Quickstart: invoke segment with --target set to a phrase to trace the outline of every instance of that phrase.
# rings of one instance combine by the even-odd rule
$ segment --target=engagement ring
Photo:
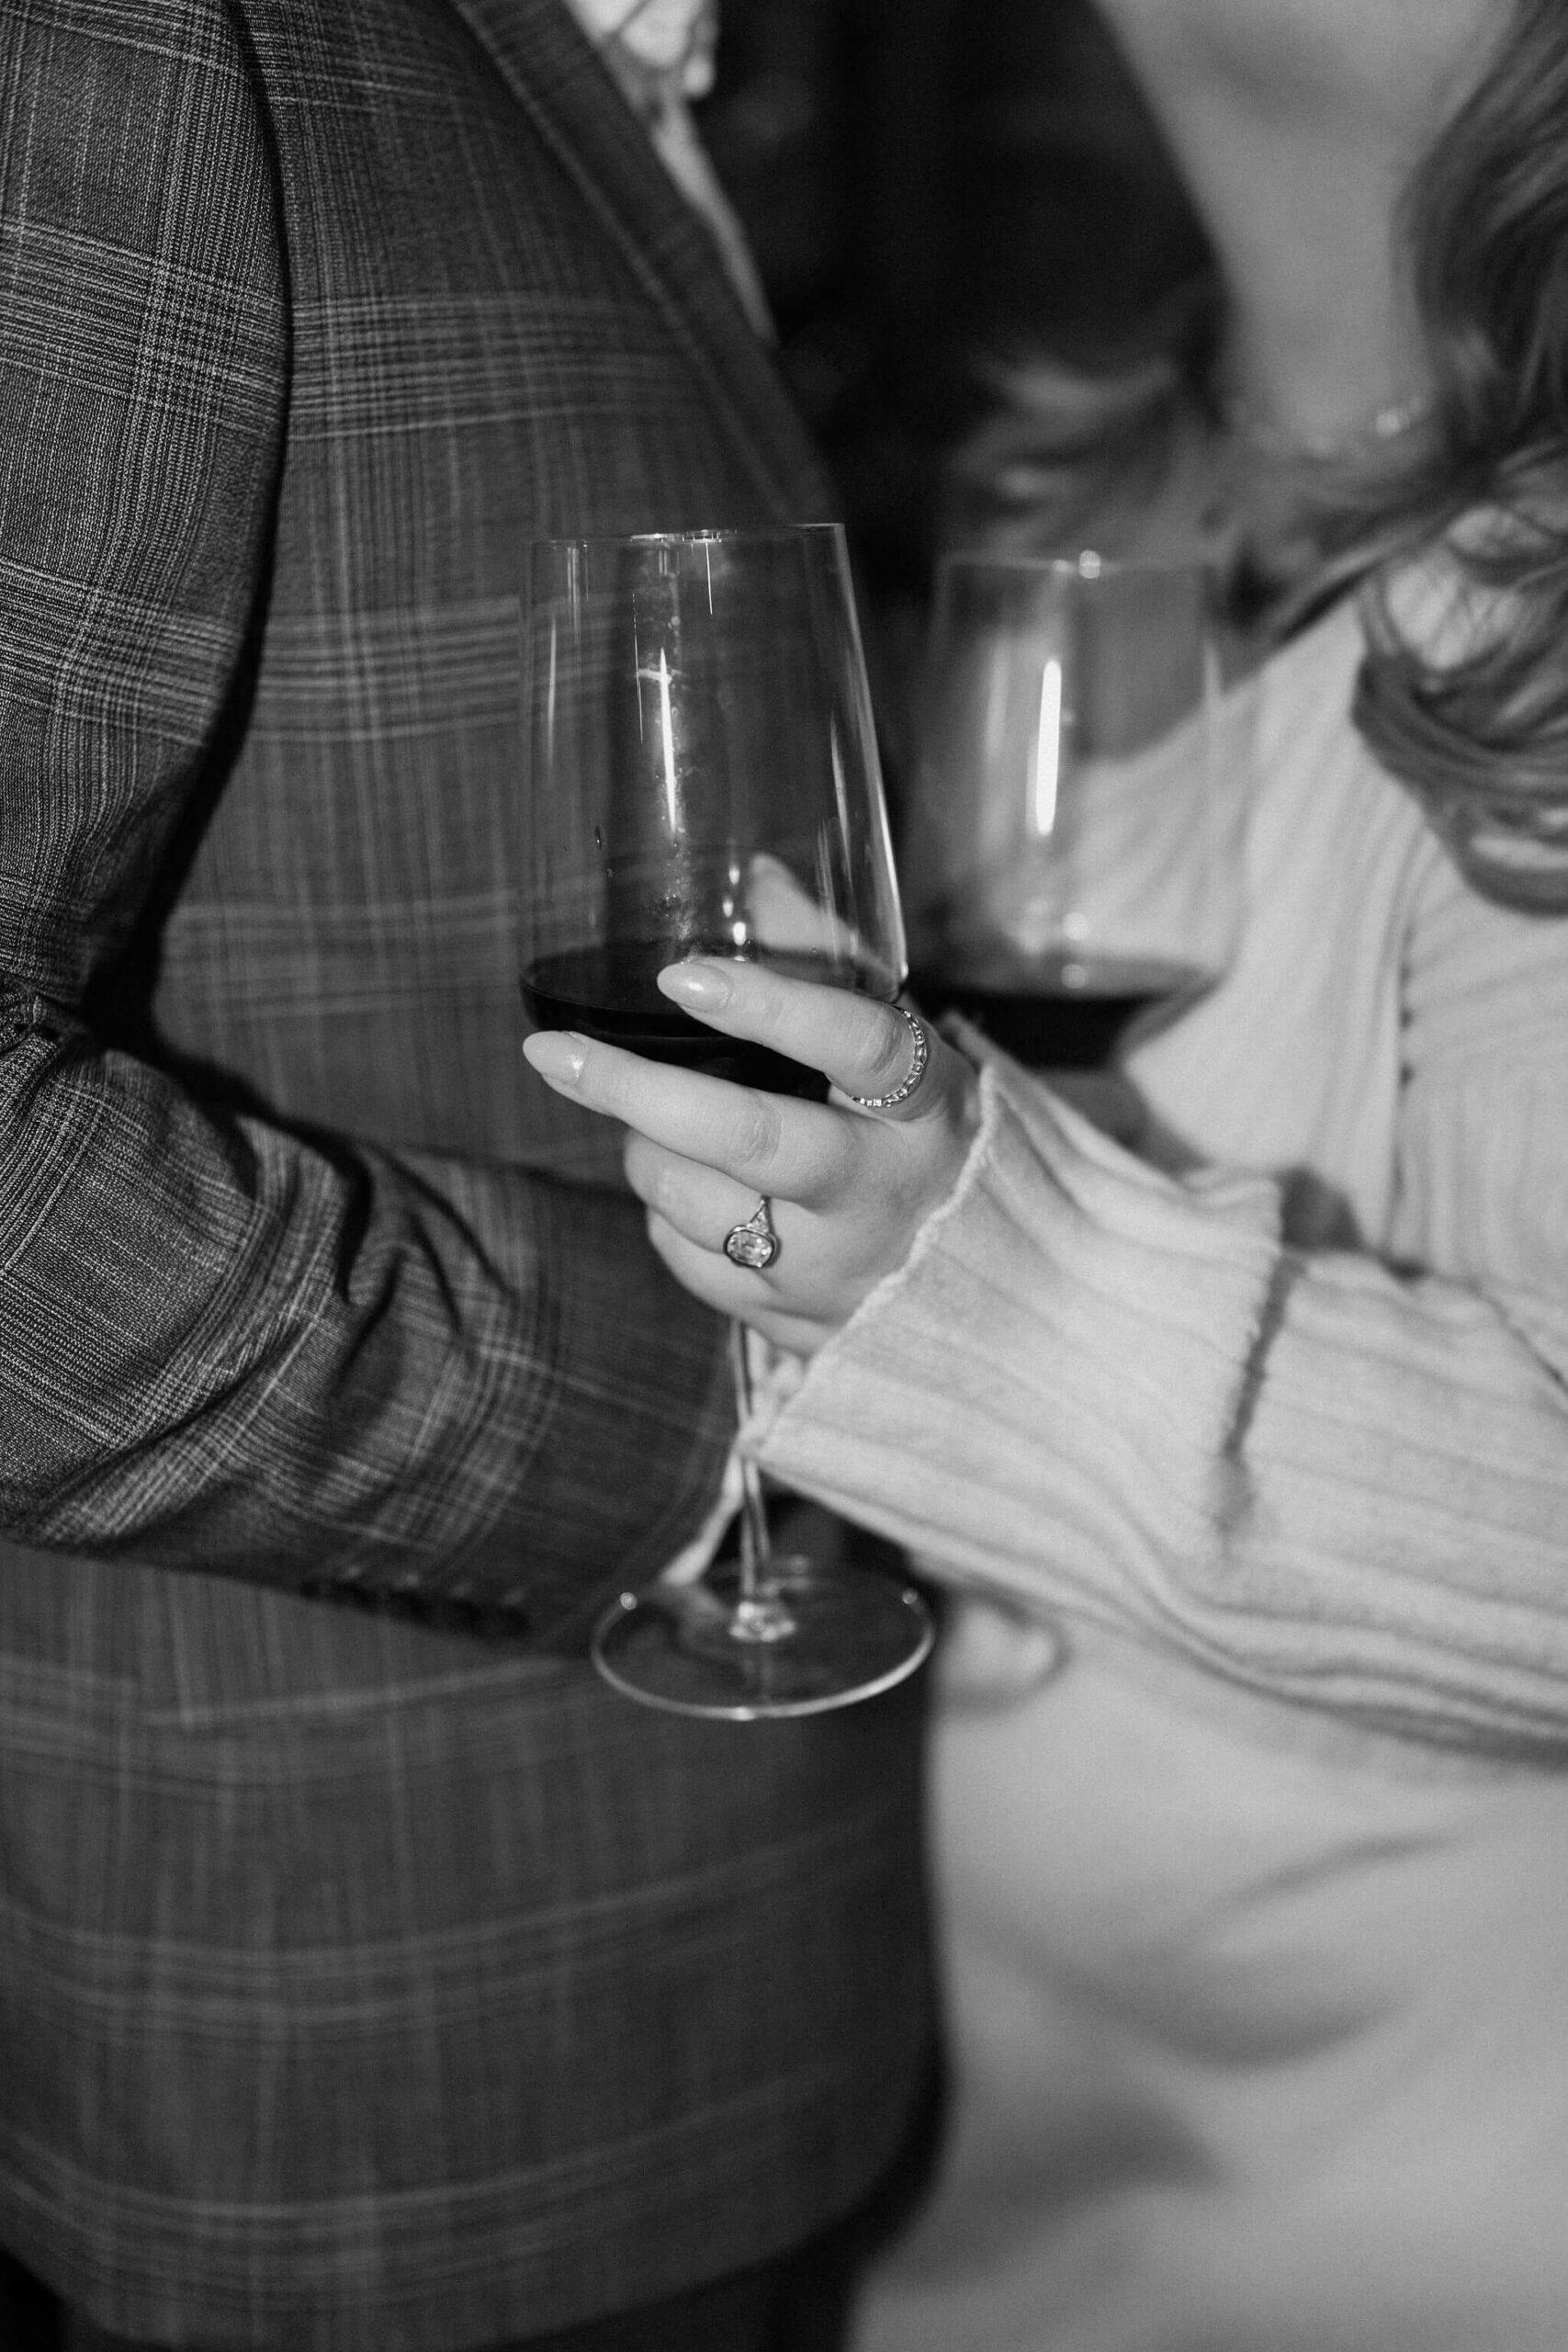
[[[735,1265],[761,1272],[770,1266],[778,1254],[781,1243],[772,1225],[768,1197],[761,1194],[750,1217],[729,1231],[723,1245],[725,1254]]]

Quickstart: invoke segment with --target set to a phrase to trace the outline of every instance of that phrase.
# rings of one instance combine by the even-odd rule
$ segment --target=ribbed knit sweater
[[[984,1073],[984,1123],[957,1193],[794,1389],[779,1381],[752,1436],[769,1469],[911,1544],[941,1577],[1021,1603],[1036,1630],[1003,1645],[992,1706],[939,1711],[932,1737],[934,1863],[946,1948],[954,2104],[939,2191],[866,2293],[855,2352],[1551,2352],[1568,2340],[1568,925],[1489,905],[1464,883],[1414,797],[1380,769],[1348,721],[1359,626],[1344,606],[1259,674],[1240,952],[1224,985],[1128,1057],[1136,1127],[1129,1148],[999,1057]],[[1009,1674],[1044,1666],[1046,1677],[1006,1704]]]
[[[1346,717],[1360,630],[1343,605],[1262,673],[1246,855],[1246,913],[1240,952],[1222,987],[1129,1059],[1145,1121],[1133,1150],[1108,1139],[1034,1079],[998,1057],[983,1074],[984,1125],[957,1192],[920,1234],[909,1259],[819,1354],[761,1449],[767,1468],[914,1545],[938,1567],[1174,1651],[1258,1689],[1439,1738],[1568,1747],[1568,923],[1505,911],[1467,887],[1411,795],[1382,772]]]

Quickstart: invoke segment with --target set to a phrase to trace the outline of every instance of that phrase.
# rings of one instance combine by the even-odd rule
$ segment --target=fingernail
[[[658,984],[664,994],[685,1005],[706,1011],[718,1010],[729,1002],[733,993],[732,981],[721,964],[702,959],[692,959],[662,968],[658,977]]]
[[[578,1033],[535,1033],[523,1040],[523,1050],[525,1057],[540,1075],[551,1083],[565,1086],[575,1086],[582,1073],[589,1041]]]

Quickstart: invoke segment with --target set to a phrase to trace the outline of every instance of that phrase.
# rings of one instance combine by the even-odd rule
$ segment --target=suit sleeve
[[[674,1290],[646,1247],[637,1204],[496,1169],[377,1151],[224,1111],[138,1055],[108,1049],[95,1014],[243,703],[282,459],[288,354],[284,262],[267,128],[227,12],[197,0],[164,0],[107,18],[32,0],[0,1],[0,1529],[17,1541],[320,1589],[502,1604],[539,1634],[570,1623],[604,1586],[658,1564],[687,1535],[705,1507],[728,1434],[716,1326]]]

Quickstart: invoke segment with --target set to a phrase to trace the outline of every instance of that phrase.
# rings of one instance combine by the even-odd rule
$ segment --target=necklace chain
[[[1362,454],[1378,446],[1393,442],[1420,424],[1430,412],[1429,397],[1417,393],[1383,406],[1363,423],[1331,434],[1314,435],[1295,434],[1264,420],[1244,401],[1237,398],[1224,403],[1224,415],[1227,428],[1259,454],[1284,460],[1326,462]]]

